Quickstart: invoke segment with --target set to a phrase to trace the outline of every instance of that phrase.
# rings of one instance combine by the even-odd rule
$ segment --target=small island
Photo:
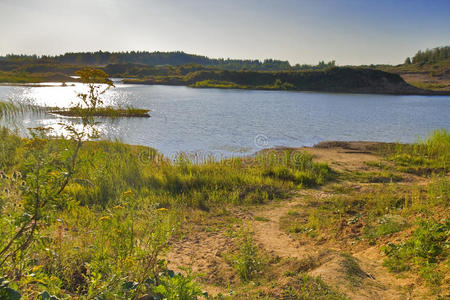
[[[54,109],[49,110],[49,114],[50,113],[63,116],[74,117],[109,117],[113,118],[122,117],[137,117],[150,118],[149,112],[151,111],[146,109],[130,108],[101,107],[93,109],[91,108],[83,108],[78,106],[65,109]]]

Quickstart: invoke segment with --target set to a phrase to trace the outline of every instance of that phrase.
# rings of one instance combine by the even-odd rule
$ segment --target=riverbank
[[[199,297],[206,290],[212,299],[296,298],[359,299],[402,299],[406,297],[433,298],[446,295],[449,254],[445,244],[449,231],[449,190],[450,136],[447,131],[437,131],[427,140],[411,145],[364,142],[325,142],[309,148],[269,149],[250,157],[191,163],[186,155],[170,161],[151,148],[104,141],[83,143],[80,148],[73,141],[44,138],[22,139],[4,129],[0,133],[0,144],[5,151],[0,154],[2,194],[0,226],[2,249],[18,231],[17,222],[26,222],[23,214],[33,209],[34,181],[45,182],[45,190],[36,192],[51,198],[52,202],[39,208],[44,220],[39,220],[38,234],[18,261],[27,270],[32,270],[34,280],[30,282],[28,273],[17,276],[17,259],[0,265],[1,272],[8,277],[10,288],[19,292],[26,298],[44,292],[64,298],[97,296],[127,298],[157,295],[182,291]],[[69,176],[70,180],[57,197],[52,197],[53,191]],[[79,162],[68,159],[78,152]]]
[[[170,85],[187,86],[198,88],[244,89],[253,90],[283,90],[343,93],[385,94],[402,95],[450,95],[450,89],[443,88],[443,83],[415,77],[413,80],[399,72],[404,69],[392,67],[335,67],[331,66],[322,69],[300,70],[258,71],[236,70],[227,70],[206,66],[152,66],[129,64],[112,64],[97,67],[107,72],[111,77],[122,78],[125,84]],[[47,82],[75,82],[79,80],[72,78],[78,68],[82,70],[83,66],[56,64],[41,64],[23,63],[15,65],[5,61],[0,61],[0,83],[17,85],[26,84],[37,84]],[[3,68],[9,71],[2,71]]]
[[[422,89],[408,84],[398,75],[376,70],[364,68],[359,68],[338,67],[320,71],[299,71],[261,72],[239,71],[228,71],[218,70],[210,71],[206,70],[189,73],[183,76],[149,76],[145,78],[132,78],[124,79],[123,82],[127,84],[172,85],[188,86],[195,88],[247,89],[250,90],[282,90],[345,93],[372,94],[413,95],[450,95],[450,91],[435,91]]]

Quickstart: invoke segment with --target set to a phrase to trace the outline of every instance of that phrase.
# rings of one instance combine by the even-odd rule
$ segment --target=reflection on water
[[[184,87],[164,86],[126,85],[118,83],[117,87],[106,92],[104,99],[106,105],[121,106],[131,106],[151,110],[151,118],[124,118],[115,120],[100,118],[99,130],[105,138],[118,139],[128,143],[152,146],[166,154],[172,154],[179,151],[188,152],[201,152],[213,156],[250,154],[262,148],[280,146],[308,146],[324,140],[363,140],[411,142],[437,128],[450,128],[450,97],[333,94],[300,92],[195,89]],[[77,93],[84,91],[84,87],[78,83],[64,87],[57,83],[48,83],[47,86],[34,87],[14,86],[0,86],[0,100],[12,100],[22,103],[43,106],[67,107],[78,102]],[[60,122],[77,122],[76,120],[44,113],[27,113],[15,122],[22,127],[50,126],[54,128],[57,134],[63,134]]]
[[[43,83],[35,87],[14,87],[24,90],[20,93],[13,93],[11,99],[18,102],[40,106],[61,107],[67,107],[79,104],[82,104],[80,100],[77,96],[80,93],[87,93],[87,87],[80,83],[68,83],[65,87],[60,83]],[[117,97],[117,92],[113,90],[104,97],[105,105],[115,105],[114,99]],[[105,87],[107,85],[100,85]]]

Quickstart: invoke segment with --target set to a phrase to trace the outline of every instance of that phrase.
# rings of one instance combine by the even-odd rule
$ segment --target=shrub
[[[400,272],[415,268],[419,268],[419,274],[426,279],[429,284],[438,284],[440,276],[432,272],[437,272],[436,268],[439,262],[448,258],[448,239],[450,235],[450,219],[447,219],[442,222],[438,222],[432,219],[429,220],[421,220],[418,225],[413,234],[407,241],[401,244],[395,244],[391,243],[382,248],[387,256],[383,264],[392,272]]]

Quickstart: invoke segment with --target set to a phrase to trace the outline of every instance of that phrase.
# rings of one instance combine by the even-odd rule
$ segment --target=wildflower
[[[39,270],[44,266],[42,265],[37,265],[32,268],[32,272],[35,272]]]
[[[101,221],[108,220],[111,218],[108,216],[102,216],[102,218],[101,216],[99,220]]]
[[[159,208],[155,211],[167,211],[167,208],[163,208],[165,207],[161,208]]]
[[[133,195],[133,192],[130,190],[127,191],[122,194],[126,196],[129,195]]]

